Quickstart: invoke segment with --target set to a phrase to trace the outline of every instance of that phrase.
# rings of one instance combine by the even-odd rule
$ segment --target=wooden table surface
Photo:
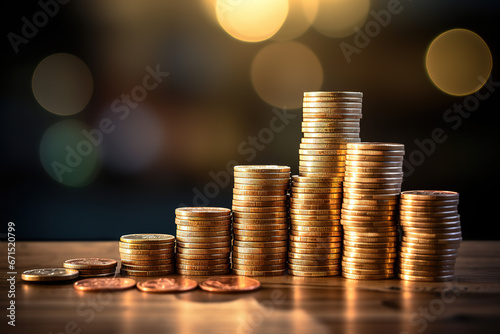
[[[135,289],[118,292],[82,292],[74,290],[71,284],[31,284],[22,282],[20,278],[23,270],[47,267],[61,267],[64,260],[77,257],[106,257],[119,259],[118,242],[17,242],[16,247],[16,328],[8,326],[6,317],[7,297],[7,259],[3,256],[1,286],[2,302],[1,333],[141,333],[145,334],[164,333],[315,333],[489,333],[500,333],[500,241],[467,241],[462,244],[456,266],[457,280],[446,283],[418,283],[399,280],[361,281],[348,280],[341,277],[315,278],[303,278],[288,276],[261,278],[262,288],[251,293],[229,294],[210,293],[197,289],[189,292],[170,294],[143,293]],[[204,277],[195,277],[199,283]],[[2,250],[8,246],[1,242]]]

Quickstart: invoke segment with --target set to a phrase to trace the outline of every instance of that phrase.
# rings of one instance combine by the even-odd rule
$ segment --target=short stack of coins
[[[234,166],[234,183],[232,207],[233,211],[233,232],[234,236],[232,260],[233,272],[238,275],[251,276],[273,276],[282,275],[286,270],[288,227],[288,204],[287,195],[290,185],[290,166],[263,165]]]
[[[288,262],[289,274],[297,276],[331,276],[340,275],[341,242],[342,236],[340,221],[340,210],[342,202],[342,183],[336,179],[326,178],[304,177],[294,175],[292,179],[292,184],[290,202],[290,228]]]
[[[121,273],[125,275],[136,276],[158,276],[171,274],[175,272],[175,267],[174,263],[175,257],[175,237],[167,234],[130,234],[121,236],[119,244],[119,249],[121,261]]]
[[[177,227],[176,236],[177,240],[176,257],[176,265],[177,273],[184,275],[204,276],[213,275],[221,275],[230,273],[231,229],[231,210],[227,208],[215,207],[185,207],[174,210],[176,215],[175,222]]]
[[[342,272],[343,277],[353,279],[385,279],[394,277],[397,252],[397,226],[398,204],[403,176],[402,170],[404,153],[404,145],[395,143],[360,142],[347,144],[346,166],[341,221],[343,228],[343,245]]]
[[[75,259],[70,259],[63,262],[63,267],[67,269],[75,269],[79,271],[79,277],[84,278],[110,276],[114,275],[116,270],[117,265],[117,261],[112,259],[98,258],[79,258]]]
[[[331,276],[340,274],[341,239],[340,210],[342,199],[342,184],[345,168],[346,144],[350,142],[359,142],[360,120],[362,116],[362,93],[358,92],[336,91],[338,92],[305,92],[303,99],[303,109],[302,136],[299,151],[299,176],[293,176],[290,206],[290,215],[291,221],[289,259],[289,273],[298,276]]]
[[[445,281],[453,279],[456,258],[459,247],[462,240],[460,218],[458,211],[459,193],[450,191],[417,190],[402,192],[400,202],[400,224],[403,231],[400,251],[399,270],[399,277],[404,280],[421,281]]]

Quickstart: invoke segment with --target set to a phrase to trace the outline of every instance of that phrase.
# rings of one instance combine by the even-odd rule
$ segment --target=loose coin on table
[[[22,278],[24,281],[35,282],[43,282],[64,281],[76,279],[79,275],[79,271],[74,269],[60,268],[44,268],[40,269],[25,270],[22,274]]]
[[[198,285],[196,281],[186,278],[179,277],[175,278],[157,278],[137,283],[137,288],[144,292],[154,292],[158,293],[165,292],[182,292],[191,290],[195,289]]]
[[[261,285],[259,281],[255,279],[247,277],[237,276],[230,276],[226,277],[212,277],[204,281],[200,284],[200,288],[206,291],[215,292],[222,292],[226,293],[231,292],[237,292],[252,291],[258,289]]]
[[[115,270],[118,262],[112,259],[100,258],[77,258],[75,259],[70,259],[63,262],[63,267],[69,269],[75,269],[79,271],[81,278],[86,277],[95,277],[115,275]]]
[[[74,288],[81,291],[91,291],[114,290],[123,290],[131,288],[136,285],[136,280],[129,278],[87,278],[74,283]]]

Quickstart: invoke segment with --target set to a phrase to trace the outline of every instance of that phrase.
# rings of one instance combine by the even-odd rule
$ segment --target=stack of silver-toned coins
[[[79,277],[83,278],[94,277],[110,276],[115,274],[116,269],[117,265],[117,261],[112,259],[100,258],[78,258],[76,259],[70,259],[63,262],[63,267],[67,269],[75,269],[79,271]]]
[[[126,275],[135,276],[157,276],[171,274],[175,272],[174,259],[175,255],[174,251],[175,241],[175,237],[167,234],[131,234],[129,235],[124,235],[120,238],[119,249],[121,260],[121,273]]]
[[[400,222],[403,233],[400,251],[399,276],[402,279],[416,281],[440,281],[453,280],[455,264],[459,246],[462,240],[460,218],[458,211],[459,193],[450,191],[417,190],[415,191],[406,191],[401,194],[400,207]]]
[[[300,144],[299,155],[299,176],[293,177],[290,205],[291,228],[290,232],[289,267],[289,274],[300,276],[330,276],[340,274],[341,240],[340,210],[342,201],[342,183],[345,169],[346,143],[359,142],[360,120],[362,116],[362,100],[363,94],[359,92],[305,92],[303,100],[303,116],[302,129],[303,137]]]
[[[187,275],[216,275],[227,274],[231,271],[230,264],[231,238],[231,210],[227,208],[213,207],[184,207],[175,210],[176,217],[175,222],[177,226],[176,239],[177,237],[176,260],[176,266],[178,274]]]
[[[232,261],[234,273],[238,275],[253,276],[272,276],[281,275],[286,271],[288,219],[287,193],[290,185],[290,166],[261,165],[253,166],[234,166],[233,211],[233,232],[234,236]]]
[[[356,279],[384,279],[393,277],[395,273],[395,264],[397,252],[397,225],[398,203],[403,177],[402,165],[403,166],[404,144],[388,143],[364,142],[347,144],[346,167],[344,182],[344,190],[341,221],[344,230],[342,269],[342,275],[347,278]]]

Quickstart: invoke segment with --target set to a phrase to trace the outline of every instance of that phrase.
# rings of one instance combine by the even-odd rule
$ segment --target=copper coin
[[[401,197],[402,199],[425,200],[458,200],[459,196],[457,192],[450,191],[432,190],[413,190],[411,191],[406,191],[402,192]]]
[[[79,276],[79,271],[74,269],[60,268],[44,268],[42,269],[37,269],[27,270],[22,273],[22,280],[26,281],[39,282],[59,281],[72,280]]]
[[[88,279],[81,280],[74,283],[74,288],[78,290],[87,291],[115,290],[123,290],[131,288],[135,286],[137,282],[133,279],[127,278],[90,278]]]
[[[179,277],[175,278],[157,278],[137,283],[137,288],[142,291],[147,292],[154,292],[158,293],[165,292],[180,292],[189,291],[195,289],[198,285],[196,281],[186,278]]]
[[[196,276],[220,275],[229,274],[231,271],[231,269],[209,270],[189,270],[178,268],[177,269],[177,273],[181,275]]]
[[[237,258],[239,259],[250,260],[263,260],[282,259],[286,259],[286,252],[274,253],[260,253],[262,254],[254,253],[241,253],[236,250],[232,252],[232,258],[233,260]]]
[[[78,258],[76,259],[71,259],[64,261],[63,266],[70,269],[98,269],[113,268],[117,266],[117,261],[112,259],[100,258]]]
[[[174,246],[174,242],[173,241],[168,243],[133,243],[121,242],[120,240],[119,244],[119,248],[128,249],[136,249],[140,250],[151,249],[163,249],[170,248]]]
[[[254,236],[256,237],[248,236],[243,236],[235,234],[233,244],[235,241],[242,242],[280,242],[288,240],[288,235],[267,236]]]
[[[135,276],[143,276],[147,277],[154,276],[159,276],[170,275],[174,273],[175,271],[173,266],[172,268],[165,270],[141,270],[121,269],[121,273],[122,275]]]
[[[286,271],[286,269],[280,270],[271,270],[267,271],[253,270],[247,270],[233,269],[233,271],[236,275],[249,276],[279,276],[283,275]]]

